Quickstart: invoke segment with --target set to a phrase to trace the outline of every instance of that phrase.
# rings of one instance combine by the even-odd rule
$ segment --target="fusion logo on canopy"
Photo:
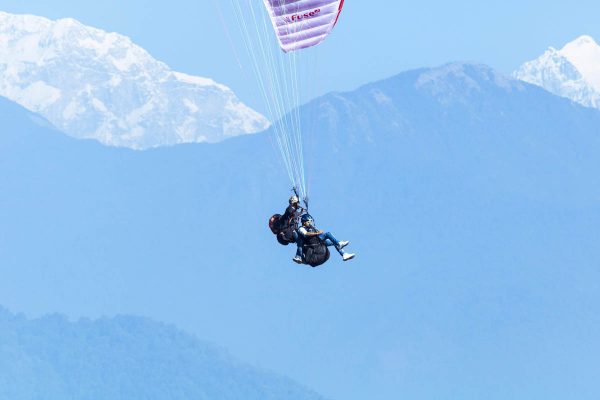
[[[290,16],[286,16],[285,19],[287,23],[297,22],[303,19],[305,19],[313,17],[317,15],[321,12],[321,8],[318,8],[313,11],[302,14],[295,14]]]

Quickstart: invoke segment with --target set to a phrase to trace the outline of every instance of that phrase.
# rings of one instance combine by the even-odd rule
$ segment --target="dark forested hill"
[[[317,400],[322,398],[288,379],[264,372],[235,361],[221,350],[205,343],[172,327],[145,319],[122,316],[110,319],[69,321],[62,316],[50,316],[33,320],[11,314],[0,308],[0,400],[32,400],[36,399],[59,400],[104,399],[109,400],[193,399],[197,400],[280,399]]]

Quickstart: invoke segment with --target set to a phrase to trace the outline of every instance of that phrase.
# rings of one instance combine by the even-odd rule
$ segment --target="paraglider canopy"
[[[264,0],[281,47],[285,53],[314,46],[324,41],[336,24],[343,7],[344,0]]]

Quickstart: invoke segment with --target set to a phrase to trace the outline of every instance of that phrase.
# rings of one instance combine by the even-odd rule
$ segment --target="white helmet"
[[[289,202],[291,204],[295,204],[299,203],[299,199],[298,196],[294,195],[290,197]]]

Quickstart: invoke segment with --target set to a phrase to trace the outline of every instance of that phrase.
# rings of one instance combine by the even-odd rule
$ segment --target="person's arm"
[[[297,209],[291,206],[288,209],[289,213],[289,217],[288,220],[290,224],[294,224],[296,221],[296,220],[298,217]]]
[[[289,223],[293,217],[294,215],[294,210],[292,206],[288,206],[282,216],[282,220],[283,220],[287,223]]]
[[[308,232],[304,235],[307,237],[313,237],[318,236],[324,233],[323,231],[319,231],[315,232]]]

